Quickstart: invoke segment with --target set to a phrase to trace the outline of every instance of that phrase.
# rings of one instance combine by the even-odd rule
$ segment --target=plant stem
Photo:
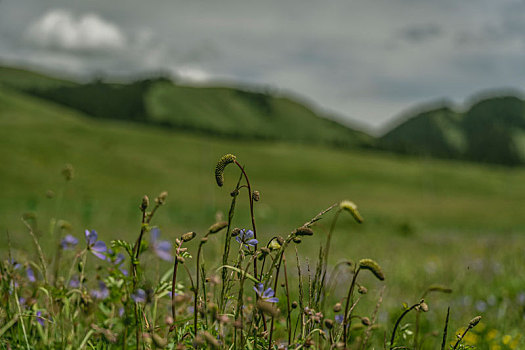
[[[349,330],[347,328],[348,323],[349,319],[349,315],[348,314],[350,303],[355,285],[358,274],[360,271],[360,267],[358,267],[355,271],[352,280],[348,293],[346,300],[344,317],[343,324],[343,341],[346,348],[347,340],[347,335]]]

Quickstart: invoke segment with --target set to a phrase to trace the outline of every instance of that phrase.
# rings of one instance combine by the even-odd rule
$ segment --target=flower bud
[[[183,242],[187,242],[192,240],[196,235],[196,232],[191,231],[182,235],[181,238]]]
[[[140,207],[141,211],[145,211],[149,205],[149,199],[147,195],[145,195],[142,199],[141,205]]]
[[[260,200],[260,195],[259,191],[253,191],[252,195],[252,199],[257,202],[258,201]]]

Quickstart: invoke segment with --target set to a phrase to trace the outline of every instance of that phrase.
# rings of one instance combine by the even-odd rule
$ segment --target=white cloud
[[[191,83],[204,83],[210,80],[210,75],[205,71],[199,68],[186,66],[187,67],[175,68],[174,71],[175,75],[184,81]]]
[[[126,46],[127,38],[118,26],[105,20],[96,14],[89,13],[79,16],[75,16],[70,11],[59,9],[55,9],[47,12],[29,27],[26,33],[26,37],[35,44],[47,48],[78,51],[105,51],[118,50],[122,49]]]

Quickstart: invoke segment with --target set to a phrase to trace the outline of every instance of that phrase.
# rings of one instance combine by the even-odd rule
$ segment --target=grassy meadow
[[[420,334],[426,337],[424,348],[439,349],[447,307],[451,308],[449,329],[450,339],[476,315],[484,317],[463,342],[479,349],[516,349],[525,347],[525,338],[520,334],[525,327],[525,217],[522,212],[525,201],[525,169],[499,167],[394,155],[364,150],[349,151],[316,146],[243,140],[229,140],[167,131],[157,127],[88,118],[80,113],[4,88],[0,88],[0,157],[2,164],[0,175],[0,231],[10,233],[13,254],[21,260],[26,257],[37,261],[30,235],[20,219],[24,213],[35,213],[35,229],[44,250],[53,250],[53,242],[47,236],[50,219],[65,219],[72,225],[71,233],[83,242],[85,229],[94,229],[105,242],[118,239],[134,242],[141,228],[139,205],[145,193],[152,199],[162,191],[169,192],[166,204],[155,214],[154,225],[159,225],[163,238],[172,240],[190,230],[201,236],[211,224],[227,219],[231,193],[240,172],[232,166],[226,168],[224,188],[218,188],[214,178],[214,168],[221,155],[233,153],[248,172],[253,189],[260,191],[261,200],[255,203],[255,217],[259,241],[266,242],[275,235],[286,235],[332,204],[348,199],[356,203],[365,221],[357,225],[350,215],[341,215],[335,229],[328,263],[332,266],[343,259],[372,258],[380,264],[386,277],[385,282],[378,282],[372,274],[359,276],[369,291],[355,310],[364,315],[374,309],[381,287],[386,285],[371,345],[382,349],[384,334],[389,336],[396,318],[403,312],[403,304],[416,304],[427,287],[436,283],[452,288],[452,294],[432,293],[425,298],[430,310],[422,317]],[[320,244],[324,244],[334,213],[330,212],[315,225],[313,237],[304,237],[297,247],[303,265],[310,264],[313,275]],[[209,266],[219,266],[224,237],[215,235],[205,247]],[[233,226],[250,229],[249,206],[243,192],[239,197]],[[402,334],[411,345],[415,319],[410,313],[403,321]],[[144,265],[156,269],[158,275],[171,268],[171,264],[156,261],[147,257]],[[60,173],[67,162],[74,167],[74,178],[67,183]],[[291,275],[297,278],[293,249],[287,255]],[[275,337],[285,337],[284,325],[281,319]],[[344,298],[342,292],[331,296],[331,303]],[[339,281],[351,280],[351,274],[343,272]],[[278,294],[281,308],[285,308],[282,290]],[[8,247],[5,243],[0,250],[5,256]],[[291,293],[295,297],[299,291],[293,285]],[[195,251],[198,243],[188,245]]]

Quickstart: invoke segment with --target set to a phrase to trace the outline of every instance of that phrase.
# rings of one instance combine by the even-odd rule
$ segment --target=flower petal
[[[273,303],[277,303],[279,300],[279,299],[275,297],[271,297],[273,298],[264,299],[265,302]]]
[[[106,242],[100,241],[96,241],[92,247],[91,246],[91,250],[99,252],[105,252],[107,251],[107,247],[105,243]]]
[[[90,230],[85,230],[86,239],[88,246],[90,246],[94,244],[97,240],[98,236],[97,232],[94,230],[88,231]]]
[[[151,231],[150,233],[151,237],[151,241],[153,242],[157,241],[158,238],[160,234],[160,230],[156,227],[154,227]]]
[[[252,230],[248,230],[248,232],[247,230],[244,236],[245,239],[249,239],[253,237],[254,236],[254,232]]]
[[[264,292],[262,296],[262,297],[266,299],[267,298],[273,297],[275,293],[274,292],[272,288],[267,288]]]

